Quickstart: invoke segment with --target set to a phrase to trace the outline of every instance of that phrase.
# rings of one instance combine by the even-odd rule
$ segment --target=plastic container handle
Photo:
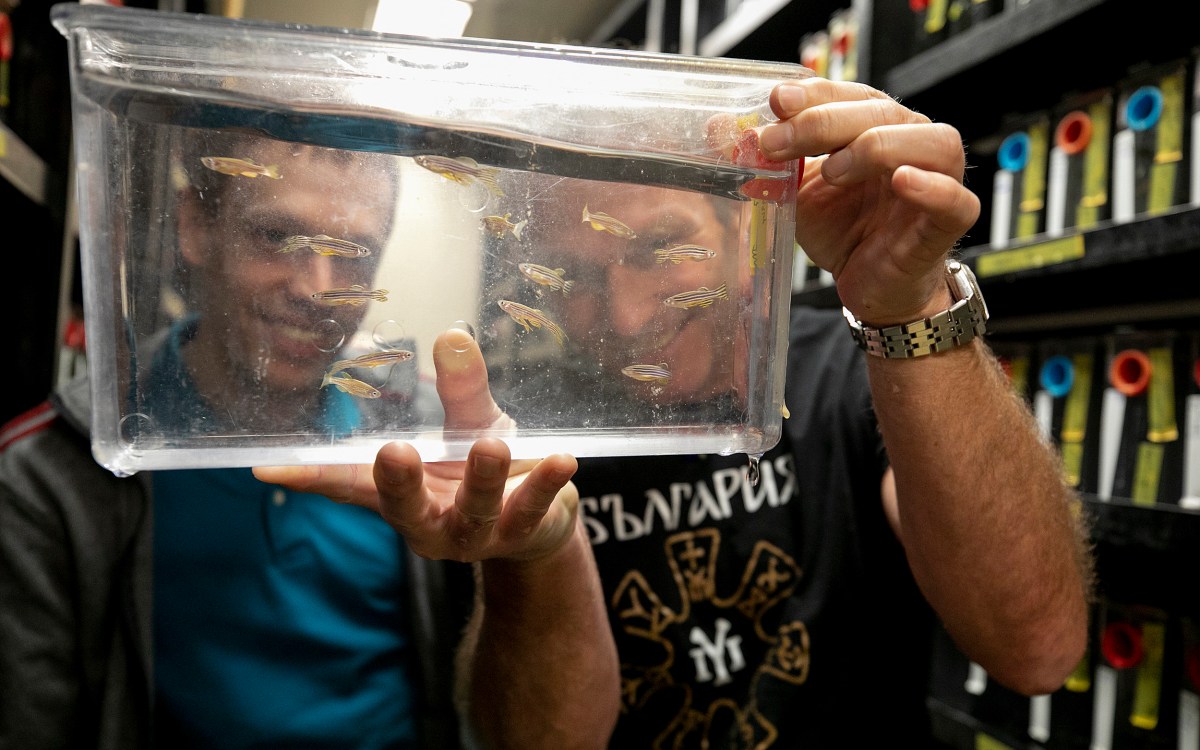
[[[1144,648],[1141,629],[1132,623],[1123,621],[1108,623],[1103,633],[1101,641],[1101,652],[1108,662],[1118,669],[1129,669],[1140,664],[1144,656]]]
[[[1069,113],[1061,119],[1056,129],[1055,138],[1056,146],[1064,153],[1070,155],[1076,155],[1085,151],[1091,140],[1093,133],[1093,125],[1091,117],[1084,111],[1077,110]]]
[[[1141,396],[1147,389],[1150,382],[1152,369],[1150,360],[1147,354],[1139,350],[1133,349],[1127,349],[1116,354],[1111,362],[1109,370],[1109,380],[1117,391],[1129,397]]]
[[[1125,111],[1127,124],[1132,131],[1143,131],[1151,129],[1158,123],[1163,111],[1163,96],[1161,90],[1154,86],[1143,86],[1134,91],[1128,98]]]
[[[1020,172],[1027,166],[1031,147],[1030,136],[1024,132],[1016,132],[1007,136],[1002,142],[999,149],[997,158],[1001,169],[1013,172]]]
[[[1074,381],[1074,364],[1069,357],[1062,355],[1055,355],[1046,360],[1042,365],[1039,375],[1039,380],[1042,388],[1056,398],[1064,396],[1070,392]]]

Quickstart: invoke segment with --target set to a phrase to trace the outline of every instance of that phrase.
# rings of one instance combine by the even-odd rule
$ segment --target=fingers
[[[501,540],[518,541],[527,539],[530,546],[536,549],[555,548],[571,534],[578,505],[578,492],[573,485],[567,485],[579,467],[576,459],[568,454],[554,454],[539,462],[529,473],[525,480],[513,491],[504,508],[498,529]],[[536,533],[541,538],[533,538]]]
[[[438,336],[433,345],[433,357],[437,380],[437,388],[445,413],[445,430],[466,430],[487,428],[494,425],[503,417],[503,413],[493,399],[489,388],[486,364],[477,343],[468,332],[452,328]]]
[[[847,184],[869,178],[906,164],[944,173],[961,179],[965,161],[960,135],[952,126],[934,123],[879,91],[862,84],[813,78],[781,84],[771,93],[771,106],[781,121],[764,127],[760,135],[760,145],[766,157],[776,160],[846,153],[840,160],[830,158],[823,173],[831,184]]]
[[[964,186],[961,181],[943,173],[925,171],[912,166],[901,166],[894,171],[891,182],[892,189],[898,196],[925,212],[927,221],[914,225],[917,233],[913,243],[928,250],[927,255],[935,253],[940,256],[944,249],[951,246],[974,225],[979,216],[981,208],[978,196]]]
[[[468,557],[472,557],[492,540],[494,529],[500,517],[503,493],[509,476],[510,453],[506,444],[496,439],[481,439],[473,445],[467,459],[465,474],[456,494],[452,511],[449,532],[456,546]]]
[[[353,504],[372,509],[378,510],[378,495],[370,466],[347,464],[337,465],[313,465],[256,467],[252,469],[254,476],[261,481],[280,485],[297,492],[303,492],[323,495],[338,502]]]

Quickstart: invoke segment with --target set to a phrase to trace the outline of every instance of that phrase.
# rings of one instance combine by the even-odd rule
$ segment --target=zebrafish
[[[551,269],[541,265],[530,263],[521,263],[517,265],[521,273],[534,282],[548,287],[556,291],[561,291],[565,297],[576,283],[572,280],[564,279],[564,268]]]
[[[723,284],[717,288],[710,290],[706,287],[701,287],[700,289],[677,294],[665,299],[663,303],[669,306],[684,309],[699,307],[707,307],[711,305],[718,299],[728,299],[727,285]]]
[[[411,360],[415,356],[413,351],[399,349],[393,349],[365,354],[351,359],[335,361],[328,370],[331,374],[348,368],[361,367],[377,367],[390,365]]]
[[[232,157],[205,156],[200,159],[202,164],[209,169],[223,174],[253,178],[261,176],[277,179],[283,179],[276,165],[262,165],[248,159]]]
[[[487,216],[482,219],[482,223],[487,230],[497,236],[503,236],[506,231],[512,233],[514,237],[520,240],[523,229],[528,224],[528,219],[524,219],[518,222],[514,223],[510,220],[511,213],[506,213],[503,217],[496,215]]]
[[[333,386],[342,391],[353,396],[370,399],[379,398],[382,394],[378,389],[365,382],[346,375],[338,375],[328,371],[323,377],[321,387]]]
[[[469,157],[463,157],[453,158],[435,155],[418,155],[413,160],[420,166],[455,182],[464,185],[476,182],[483,184],[488,190],[498,197],[503,197],[504,194],[498,183],[499,170],[494,167],[482,166]]]
[[[311,295],[315,301],[328,305],[362,305],[370,301],[387,302],[388,290],[384,289],[369,290],[361,285],[354,285],[349,287],[316,292]]]
[[[645,364],[636,364],[625,367],[620,371],[626,376],[639,381],[656,382],[667,383],[671,378],[671,373],[668,371],[666,363],[661,363],[657,365]]]
[[[288,253],[307,248],[318,254],[326,256],[337,256],[351,258],[366,257],[371,255],[371,250],[361,245],[342,239],[335,238],[322,234],[314,236],[293,235],[285,239],[285,244],[280,248],[279,253]]]
[[[567,338],[563,329],[549,318],[540,310],[531,308],[522,304],[506,300],[498,300],[498,306],[527,331],[537,328],[543,328],[552,334],[561,347]]]
[[[590,212],[586,204],[582,213],[582,222],[590,224],[593,229],[606,232],[625,239],[633,239],[638,236],[629,226],[607,214],[599,212]]]
[[[671,246],[667,248],[655,249],[656,262],[661,264],[668,261],[677,265],[686,260],[701,261],[713,258],[717,255],[714,250],[693,244]]]

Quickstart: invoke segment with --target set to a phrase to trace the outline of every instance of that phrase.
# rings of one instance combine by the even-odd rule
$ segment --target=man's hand
[[[499,558],[528,560],[544,557],[561,548],[576,529],[578,493],[569,481],[578,467],[575,458],[559,453],[538,461],[512,461],[507,445],[496,437],[483,437],[473,444],[466,461],[424,464],[416,450],[406,443],[391,443],[381,448],[373,465],[337,465],[258,467],[253,471],[260,480],[375,510],[405,539],[414,552],[430,559],[448,559],[466,562]],[[438,391],[446,414],[445,431],[460,433],[513,426],[510,418],[502,412],[491,396],[484,360],[476,342],[464,331],[451,329],[438,336],[433,351]]]
[[[777,85],[769,101],[780,122],[765,126],[760,135],[760,147],[767,157],[777,160],[807,157],[797,197],[797,242],[815,263],[833,273],[842,303],[863,321],[876,325],[892,325],[931,315],[951,304],[942,263],[948,252],[979,217],[979,199],[964,186],[965,155],[959,132],[949,125],[934,123],[883,93],[859,83],[813,78]]]

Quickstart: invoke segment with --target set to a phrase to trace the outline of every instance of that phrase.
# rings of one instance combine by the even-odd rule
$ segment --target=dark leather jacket
[[[93,461],[88,435],[89,388],[82,378],[57,391],[49,400],[0,429],[0,750],[82,748],[102,750],[142,750],[152,747],[153,679],[151,598],[153,506],[146,473],[120,479]],[[414,659],[416,714],[423,748],[456,748],[461,744],[451,696],[452,654],[466,614],[461,604],[470,597],[458,588],[470,576],[409,554],[409,607]]]

